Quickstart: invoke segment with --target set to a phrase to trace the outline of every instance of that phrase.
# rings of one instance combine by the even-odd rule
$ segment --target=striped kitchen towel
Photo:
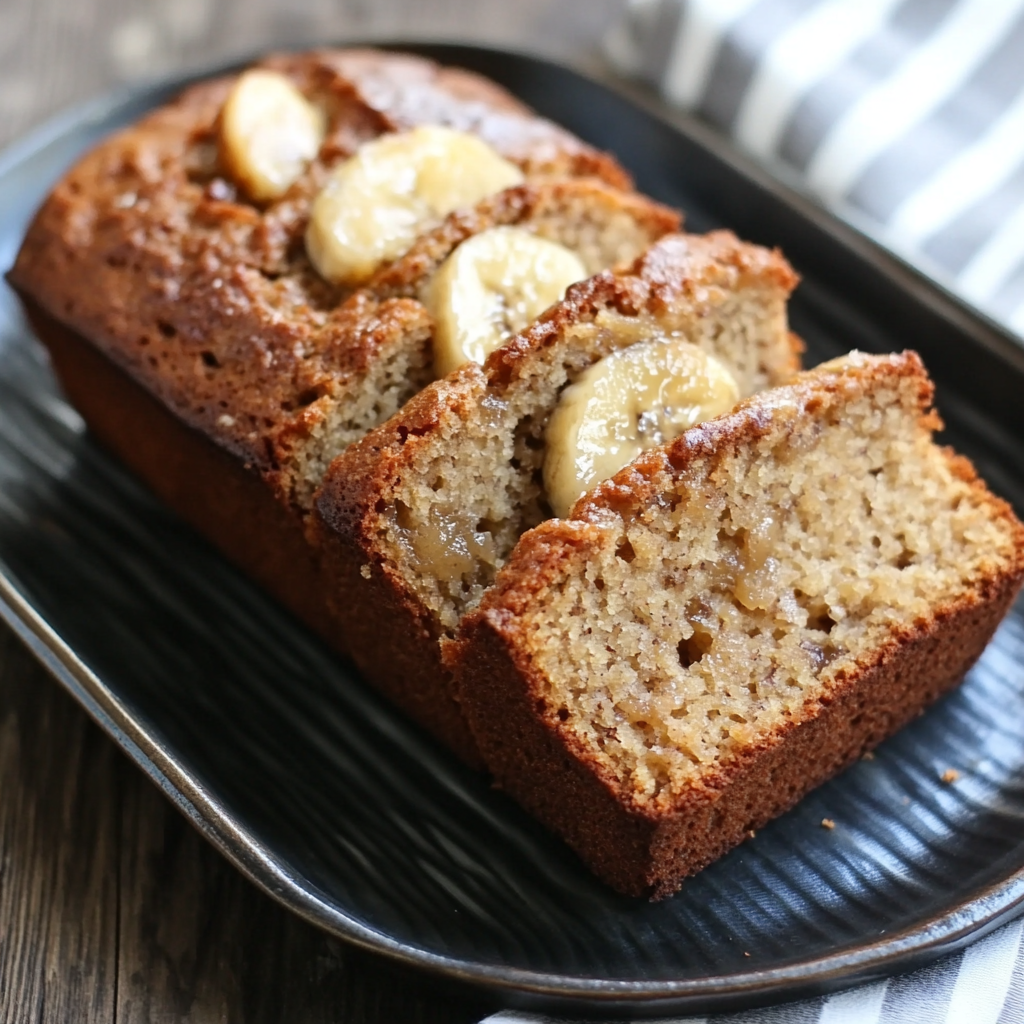
[[[1020,1024],[1024,1019],[1024,947],[1021,942],[1022,922],[1013,922],[962,952],[913,973],[824,997],[785,1004],[761,1010],[662,1020],[659,1024]],[[488,1018],[481,1024],[571,1024],[566,1020],[506,1010]]]
[[[620,69],[655,83],[669,101],[693,111],[731,136],[745,151],[768,165],[786,164],[828,206],[1024,338],[1024,0],[631,0],[628,17],[609,40],[608,53]]]

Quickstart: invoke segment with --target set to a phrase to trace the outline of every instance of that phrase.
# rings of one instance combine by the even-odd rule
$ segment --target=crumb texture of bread
[[[544,783],[504,748],[495,714],[501,697],[478,674],[490,656],[504,666],[507,683],[536,718],[530,727],[567,756],[628,816],[649,822],[670,819],[727,792],[745,764],[784,749],[829,708],[927,642],[930,660],[917,658],[915,681],[895,676],[890,685],[920,687],[920,707],[956,680],[981,650],[1024,574],[1024,530],[1005,503],[989,494],[968,463],[932,441],[931,387],[916,355],[859,357],[803,375],[794,384],[754,397],[726,417],[694,428],[666,447],[650,451],[578,502],[569,521],[553,521],[526,535],[448,655],[471,726],[500,782],[570,838],[590,861],[601,860],[594,832],[545,805]],[[826,768],[802,765],[771,813],[778,812],[901,723],[872,721],[867,733],[837,743]],[[669,892],[702,862],[677,864],[648,848],[645,881]],[[739,814],[730,845],[760,823]],[[943,628],[959,647],[943,651]]]
[[[571,683],[549,695],[567,715],[564,725],[595,751],[634,800],[670,802],[709,766],[802,715],[808,695],[819,695],[872,658],[900,631],[926,619],[944,605],[973,599],[979,583],[1016,568],[1020,555],[1005,515],[993,515],[993,500],[947,451],[933,444],[920,404],[928,397],[916,375],[893,375],[872,392],[856,394],[858,380],[840,376],[814,421],[790,415],[786,406],[771,410],[774,429],[754,442],[706,459],[696,455],[683,476],[666,464],[648,484],[653,497],[602,534],[601,549],[550,587],[524,619],[535,664],[547,678]],[[626,484],[612,483],[580,502],[576,516],[602,523]]]
[[[352,448],[331,468],[318,502],[326,523],[358,523],[365,559],[385,563],[445,631],[452,632],[463,614],[476,605],[523,532],[551,516],[542,483],[545,429],[562,390],[598,360],[616,350],[654,338],[682,337],[729,365],[744,396],[790,377],[799,364],[786,324],[786,301],[796,279],[778,254],[739,242],[732,234],[721,232],[706,236],[669,235],[654,245],[625,272],[598,276],[571,289],[562,303],[490,359],[483,369],[470,366],[427,389],[390,422]]]

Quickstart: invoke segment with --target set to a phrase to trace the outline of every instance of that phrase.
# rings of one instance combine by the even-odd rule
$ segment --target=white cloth
[[[631,0],[628,17],[609,40],[609,55],[619,68],[657,84],[667,99],[698,114],[732,137],[742,149],[769,166],[783,164],[829,207],[1024,338],[1024,0]]]
[[[631,0],[628,17],[608,41],[608,54],[621,71],[653,82],[666,98],[711,122],[762,163],[787,165],[828,206],[1024,337],[1024,0]],[[1024,945],[1018,920],[960,952],[912,973],[824,997],[759,1010],[675,1019],[662,1024],[1020,1024],[1024,1021]],[[488,1024],[566,1024],[547,1017],[508,1010],[486,1019]]]

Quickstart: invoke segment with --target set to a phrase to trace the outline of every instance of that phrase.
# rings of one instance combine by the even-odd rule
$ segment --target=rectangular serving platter
[[[195,825],[257,885],[310,921],[350,941],[448,981],[481,986],[497,1006],[520,1005],[567,1013],[649,1016],[762,1004],[840,987],[920,965],[985,933],[1024,909],[1024,611],[1019,603],[964,686],[879,750],[658,905],[618,897],[599,884],[559,842],[395,712],[339,660],[178,521],[91,440],[77,414],[65,404],[8,288],[0,288],[0,612],[56,677]],[[1024,352],[1014,339],[854,231],[752,166],[706,128],[626,86],[598,82],[546,61],[507,52],[440,44],[405,48],[488,74],[545,115],[622,159],[643,191],[685,210],[690,231],[726,225],[748,240],[780,247],[804,278],[791,305],[791,325],[808,343],[807,365],[849,350],[918,349],[936,380],[947,441],[972,458],[991,487],[1024,511]],[[34,206],[80,151],[174,94],[185,79],[111,96],[60,117],[0,157],[0,267],[9,267]],[[962,773],[955,787],[939,781],[950,766]]]

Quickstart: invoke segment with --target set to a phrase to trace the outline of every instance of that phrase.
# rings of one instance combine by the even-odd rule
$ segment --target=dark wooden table
[[[490,1008],[472,991],[437,991],[429,981],[338,942],[295,918],[250,885],[202,839],[31,657],[12,633],[0,624],[0,1021],[19,1024],[266,1022],[270,1024],[333,1022],[469,1024]],[[597,42],[622,5],[619,0],[260,0],[0,0],[0,146],[63,106],[127,82],[287,43],[394,37],[485,41],[551,55],[582,65],[596,60]]]

